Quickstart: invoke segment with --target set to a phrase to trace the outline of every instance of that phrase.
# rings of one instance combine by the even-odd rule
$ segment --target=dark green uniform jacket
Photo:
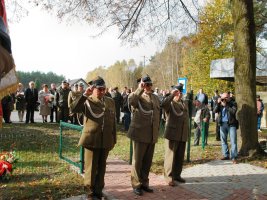
[[[159,131],[159,127],[160,123],[159,124],[160,116],[160,105],[159,98],[154,94],[145,94],[143,89],[137,89],[137,90],[129,95],[128,100],[133,109],[132,110],[133,116],[128,133],[128,137],[137,142],[150,143],[156,143],[158,138]]]
[[[187,105],[182,102],[181,100],[177,102],[173,100],[174,96],[175,95],[171,94],[164,99],[162,103],[162,107],[163,107],[166,113],[166,122],[164,136],[166,139],[174,141],[178,141],[187,142],[189,131],[189,117],[188,112]]]
[[[114,102],[111,98],[104,96],[102,101],[92,95],[88,97],[83,96],[79,97],[72,106],[72,112],[84,112],[84,126],[82,134],[78,145],[82,146],[88,149],[97,148],[103,148],[111,150],[114,146],[116,142],[116,135],[115,112],[115,106]]]

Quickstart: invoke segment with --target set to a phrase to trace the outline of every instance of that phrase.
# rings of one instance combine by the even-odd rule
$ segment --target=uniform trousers
[[[104,178],[106,170],[106,162],[108,155],[109,151],[108,149],[100,148],[87,149],[85,148],[84,156],[85,160],[85,170],[84,183],[85,189],[89,197],[90,196],[96,195],[101,197],[102,193],[102,189],[104,188]]]
[[[133,188],[140,188],[141,186],[148,187],[149,185],[149,177],[148,179],[150,169],[151,167],[153,157],[155,145],[155,143],[145,143],[133,141],[133,157],[131,175],[131,183]]]
[[[184,159],[185,152],[186,142],[178,141],[174,141],[166,139],[165,140],[165,150],[164,169],[164,176],[167,182],[173,181],[176,179],[180,178],[182,170]]]

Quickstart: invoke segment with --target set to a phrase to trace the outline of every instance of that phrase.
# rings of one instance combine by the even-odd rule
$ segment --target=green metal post
[[[191,140],[191,136],[192,122],[192,118],[193,102],[193,90],[191,90],[188,97],[188,103],[189,119],[189,133],[187,145],[187,162],[190,162],[190,152]]]
[[[131,166],[132,162],[133,148],[132,144],[132,140],[130,138],[130,158],[129,163]]]
[[[62,158],[62,146],[63,148],[62,144],[63,140],[62,135],[63,128],[62,127],[62,123],[61,125],[62,121],[60,119],[60,139],[59,143],[60,141],[59,146],[59,157]]]
[[[82,174],[84,170],[84,148],[82,147],[80,147],[80,173]]]

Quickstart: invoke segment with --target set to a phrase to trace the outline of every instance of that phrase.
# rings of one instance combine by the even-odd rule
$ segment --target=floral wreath
[[[17,162],[18,158],[16,156],[16,152],[14,150],[14,144],[13,144],[10,149],[10,151],[0,152],[0,180],[9,180],[11,177],[12,173],[15,168],[14,168],[13,164]]]

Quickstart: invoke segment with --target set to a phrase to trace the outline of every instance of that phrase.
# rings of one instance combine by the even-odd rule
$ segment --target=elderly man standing
[[[153,192],[153,189],[149,188],[149,180],[148,178],[154,152],[155,144],[157,142],[159,130],[160,103],[158,97],[152,93],[152,82],[149,76],[146,76],[142,78],[136,91],[131,93],[128,98],[129,103],[132,107],[133,116],[130,127],[128,131],[128,137],[133,140],[133,160],[131,174],[131,183],[135,194],[140,196],[143,194],[143,190],[147,192]]]
[[[96,77],[96,78],[89,82],[90,87],[88,87],[82,96],[78,97],[76,101],[72,105],[72,111],[77,113],[82,112],[84,113],[84,125],[83,132],[79,141],[79,145],[85,147],[85,172],[84,181],[85,189],[87,193],[87,199],[91,200],[92,199],[102,199],[103,196],[102,191],[104,187],[104,179],[106,168],[106,162],[109,152],[114,146],[116,142],[116,132],[115,109],[115,105],[113,100],[105,95],[105,90],[106,88],[104,80],[100,77]]]
[[[30,120],[32,124],[33,122],[34,124],[34,113],[35,109],[38,99],[38,91],[35,87],[35,83],[32,81],[30,81],[29,84],[29,88],[27,88],[25,92],[26,110],[26,120],[25,122],[26,124],[29,123]]]
[[[237,134],[236,130],[238,129],[238,122],[236,118],[237,105],[233,98],[229,98],[229,94],[227,93],[223,93],[219,99],[218,97],[218,103],[215,107],[213,112],[218,113],[218,120],[220,127],[220,135],[221,139],[222,151],[223,156],[221,160],[227,160],[231,159],[235,165],[238,162],[236,161],[238,152],[237,151]],[[228,134],[228,132],[230,136],[231,148],[231,155],[229,152],[227,140]]]
[[[164,172],[164,176],[169,186],[176,186],[176,181],[184,183],[185,181],[181,176],[184,158],[186,143],[188,138],[189,130],[189,118],[187,105],[183,102],[182,97],[183,86],[184,85],[180,84],[172,87],[171,95],[169,95],[163,100],[162,105],[165,111],[166,115],[166,123],[164,135],[165,139],[165,149]]]

